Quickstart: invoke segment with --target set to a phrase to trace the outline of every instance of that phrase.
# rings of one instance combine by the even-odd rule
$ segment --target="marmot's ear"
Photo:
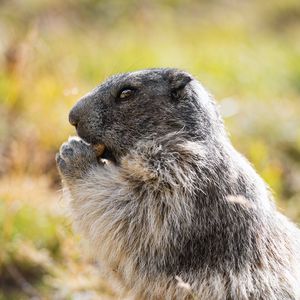
[[[171,90],[171,97],[175,100],[179,100],[184,93],[184,89],[187,84],[192,80],[192,77],[187,73],[183,71],[177,70],[172,70],[168,75],[168,79],[170,84]]]

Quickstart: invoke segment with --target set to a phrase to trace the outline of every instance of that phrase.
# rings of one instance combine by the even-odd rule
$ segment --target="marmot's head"
[[[78,135],[87,142],[93,144],[105,144],[108,155],[118,160],[130,150],[138,141],[145,140],[180,131],[189,140],[202,140],[210,138],[215,130],[221,130],[219,118],[213,102],[200,84],[188,73],[175,69],[151,69],[116,75],[110,78],[81,99],[72,109],[69,116],[70,123],[76,127]]]

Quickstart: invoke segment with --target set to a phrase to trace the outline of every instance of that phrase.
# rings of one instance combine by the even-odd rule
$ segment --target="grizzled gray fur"
[[[66,190],[70,198],[70,207],[76,228],[86,237],[98,258],[107,267],[107,275],[115,277],[134,299],[202,299],[206,300],[245,299],[300,299],[300,232],[289,220],[276,210],[268,188],[246,159],[234,149],[228,138],[214,101],[201,85],[190,75],[177,69],[150,69],[113,76],[80,100],[70,112],[70,123],[76,127],[80,138],[71,138],[63,144],[57,157],[57,164]],[[105,144],[105,150],[100,159],[93,147],[99,144]]]

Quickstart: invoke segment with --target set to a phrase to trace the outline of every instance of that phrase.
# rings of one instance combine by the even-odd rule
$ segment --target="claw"
[[[63,159],[59,153],[57,153],[55,157],[56,162],[58,166],[58,167],[62,169],[66,167],[66,163]]]

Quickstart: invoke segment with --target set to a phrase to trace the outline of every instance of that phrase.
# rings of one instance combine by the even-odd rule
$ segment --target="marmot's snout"
[[[78,115],[74,113],[74,109],[72,109],[69,114],[69,121],[71,125],[75,126],[76,129],[79,121]]]
[[[83,115],[84,109],[83,99],[81,100],[80,100],[74,105],[69,114],[69,121],[71,125],[75,126],[76,130],[80,121],[80,117]]]
[[[92,132],[91,127],[90,116],[91,114],[94,110],[92,98],[89,94],[85,96],[78,101],[73,107],[69,113],[69,120],[70,124],[74,126],[76,129],[78,136],[80,137],[88,143],[93,144],[98,144],[101,142],[97,140],[96,139],[96,134]],[[99,129],[98,132],[96,133],[99,133]]]

